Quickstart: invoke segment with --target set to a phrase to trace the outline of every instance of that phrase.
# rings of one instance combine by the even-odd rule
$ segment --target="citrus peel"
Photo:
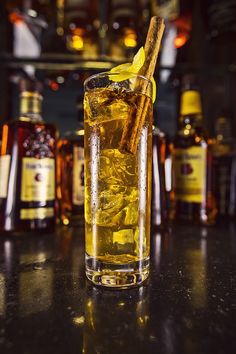
[[[118,74],[116,75],[115,76],[115,80],[116,82],[120,82],[132,78],[134,74],[138,74],[140,70],[144,64],[145,60],[145,52],[143,47],[141,47],[134,57],[132,63],[125,63],[117,66],[113,68],[108,72],[112,74]],[[156,97],[156,83],[153,77],[151,78],[152,86],[152,101],[154,104]],[[113,80],[113,78],[111,74],[109,79]]]

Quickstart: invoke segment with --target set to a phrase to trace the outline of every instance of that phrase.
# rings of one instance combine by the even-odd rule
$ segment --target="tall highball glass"
[[[136,75],[122,79],[120,74],[101,73],[90,77],[84,82],[85,89],[84,104],[85,116],[84,120],[85,126],[85,228],[86,250],[86,276],[95,284],[110,287],[119,287],[124,288],[140,284],[148,277],[149,271],[150,239],[151,180],[152,158],[152,83],[144,77]],[[124,138],[124,132],[132,128],[138,129],[137,140],[138,144],[136,151],[132,153],[125,151],[121,148],[121,143]],[[141,127],[127,127],[127,123],[131,116],[135,119],[140,113],[144,115]],[[145,102],[145,110],[142,103]]]

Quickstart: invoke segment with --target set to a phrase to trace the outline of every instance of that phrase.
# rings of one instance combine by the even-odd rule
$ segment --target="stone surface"
[[[141,287],[128,290],[111,290],[94,287],[84,277],[84,236],[83,229],[59,228],[54,235],[25,235],[16,238],[0,236],[0,352],[6,354],[68,354],[75,353],[96,354],[158,354],[231,354],[236,353],[236,224],[227,224],[214,227],[173,227],[171,231],[162,233],[153,230],[152,235],[151,274],[149,280]]]

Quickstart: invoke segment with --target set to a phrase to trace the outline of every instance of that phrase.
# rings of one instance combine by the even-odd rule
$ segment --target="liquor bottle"
[[[42,41],[42,53],[45,54],[51,53],[56,54],[63,54],[68,53],[64,37],[65,33],[65,0],[52,0],[48,6],[50,15],[49,18],[48,27],[47,31],[44,31]]]
[[[46,18],[49,14],[49,0],[42,1],[38,0],[15,0],[6,2],[6,8],[8,12],[8,18],[12,24],[13,36],[12,43],[13,41],[13,54],[18,57],[38,57],[41,52],[41,43],[42,35],[44,31],[47,27],[47,23]]]
[[[137,50],[139,34],[139,18],[138,14],[140,9],[139,1],[127,0],[111,0],[110,7],[110,21],[108,27],[108,35],[110,39],[110,46],[109,55],[116,58],[131,58]]]
[[[55,225],[55,159],[56,139],[57,131],[55,126],[51,124],[46,124],[43,120],[41,114],[42,97],[40,91],[41,90],[39,82],[23,79],[20,83],[20,113],[18,119],[4,124],[2,131],[2,141],[0,161],[0,231],[18,232],[33,231],[39,230],[52,231]]]
[[[215,199],[213,193],[212,161],[211,144],[203,128],[203,117],[200,94],[197,88],[190,77],[186,77],[181,97],[180,108],[180,117],[179,122],[180,126],[174,141],[173,148],[173,167],[174,217],[175,221],[189,222],[199,224],[214,224],[216,214]]]
[[[215,193],[218,212],[218,217],[227,217],[236,215],[236,145],[231,132],[232,132],[230,119],[224,114],[216,119],[215,125],[215,129],[216,137],[215,142],[213,146],[213,164],[214,168],[215,188]]]
[[[84,130],[83,123],[79,122],[77,130],[73,131],[67,131],[63,137],[59,139],[57,149],[58,153],[57,164],[57,194],[59,205],[59,217],[62,224],[67,225],[76,225],[83,224],[84,220]]]
[[[152,191],[152,226],[160,228],[167,226],[167,201],[165,177],[165,165],[166,147],[166,143],[165,134],[156,127],[154,127],[153,132],[153,175],[152,182],[153,180]]]
[[[86,57],[92,58],[96,58],[98,54],[98,32],[99,22],[97,18],[98,13],[98,1],[92,0],[65,0],[65,31],[66,45],[69,52],[76,53]]]

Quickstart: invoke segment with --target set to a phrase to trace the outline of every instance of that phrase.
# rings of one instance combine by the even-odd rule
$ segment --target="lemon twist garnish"
[[[143,47],[141,47],[134,57],[132,63],[125,63],[115,67],[110,70],[109,73],[119,74],[115,76],[115,80],[118,82],[126,80],[132,78],[133,74],[138,74],[138,73],[144,64],[145,60],[145,52]],[[156,97],[156,83],[153,77],[151,78],[152,86],[152,101],[154,104]],[[111,75],[110,79],[113,80]]]

